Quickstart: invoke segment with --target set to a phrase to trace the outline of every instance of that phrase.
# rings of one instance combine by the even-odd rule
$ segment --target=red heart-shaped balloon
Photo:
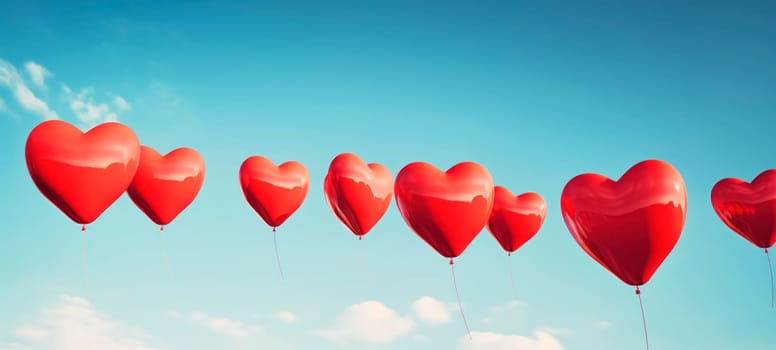
[[[385,166],[374,163],[367,164],[359,157],[350,153],[343,153],[334,158],[330,165],[327,176],[324,181],[324,190],[327,202],[330,208],[340,221],[350,229],[352,233],[360,237],[366,235],[382,217],[388,209],[393,193],[393,181],[391,173]]]
[[[85,225],[93,222],[126,191],[138,167],[140,148],[138,139],[133,131],[125,125],[115,122],[103,123],[84,133],[74,126],[66,122],[58,120],[50,120],[40,124],[31,131],[28,137],[25,150],[27,167],[34,183],[44,196],[76,223]]]
[[[511,254],[537,234],[543,223],[546,215],[546,202],[539,194],[531,192],[516,196],[506,188],[501,186],[495,186],[493,209],[488,224],[488,229],[504,250]]]
[[[486,225],[493,206],[494,188],[492,177],[484,166],[471,162],[462,162],[443,172],[429,163],[415,162],[404,167],[397,175],[394,190],[398,208],[406,224],[423,240],[444,257],[452,259],[459,256]]]
[[[587,254],[624,282],[635,287],[647,283],[677,243],[684,226],[687,204],[686,188],[680,173],[669,164],[659,160],[647,160],[634,165],[617,182],[598,174],[582,174],[569,181],[563,190],[561,198],[561,207],[564,221],[572,236]]]
[[[140,163],[136,174],[127,192],[132,201],[155,223],[159,225],[166,225],[173,221],[195,198],[200,190],[204,180],[205,170],[204,160],[196,150],[189,148],[178,148],[164,156],[148,146],[141,146]]]
[[[302,204],[308,191],[309,183],[309,173],[305,166],[301,163],[294,161],[286,162],[276,167],[269,159],[258,156],[252,156],[245,160],[240,169],[240,182],[246,199],[250,205],[269,226],[276,228],[285,222]]]
[[[776,169],[771,169],[763,172],[754,179],[751,184],[740,179],[732,178],[723,179],[714,186],[711,193],[711,200],[714,209],[723,222],[735,232],[758,247],[768,249],[776,243]]]

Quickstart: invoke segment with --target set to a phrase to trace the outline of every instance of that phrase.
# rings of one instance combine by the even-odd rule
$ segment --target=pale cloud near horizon
[[[544,330],[535,330],[532,336],[513,335],[509,335],[491,332],[472,332],[470,340],[468,336],[463,336],[459,339],[458,350],[564,350],[563,346],[551,333]]]
[[[446,304],[438,300],[428,296],[424,296],[416,300],[412,305],[412,309],[416,316],[423,322],[434,325],[451,322],[451,311],[458,307],[457,306]]]
[[[16,328],[14,332],[14,344],[0,344],[0,349],[15,350],[95,350],[99,349],[114,350],[159,350],[147,344],[149,338],[142,330],[128,325],[121,321],[110,319],[97,312],[89,302],[81,298],[64,295],[59,297],[55,307],[43,309],[37,318],[36,322]]]
[[[315,329],[309,332],[310,335],[321,337],[328,340],[339,343],[355,342],[384,344],[392,342],[397,339],[410,333],[415,326],[411,317],[401,315],[396,311],[377,301],[368,301],[349,306],[340,314],[334,324],[328,328]]]
[[[58,298],[56,304],[50,308],[44,308],[32,322],[24,323],[13,329],[10,343],[0,344],[0,350],[160,350],[150,344],[152,339],[144,330],[102,315],[85,299],[64,295]],[[367,301],[347,306],[329,327],[311,330],[306,334],[325,339],[340,345],[361,344],[385,345],[404,337],[419,342],[434,342],[427,335],[413,333],[417,327],[410,314],[404,315],[378,301]],[[493,332],[472,332],[472,338],[463,335],[457,342],[456,350],[565,350],[556,336],[569,333],[564,329],[535,329],[531,335],[504,334]],[[266,331],[262,327],[234,319],[212,315],[199,311],[183,313],[171,311],[166,314],[171,318],[207,330],[214,335],[237,340],[265,341]],[[449,311],[446,317],[440,316],[451,306],[430,297],[420,297],[411,306],[416,316],[425,318],[425,323],[432,319],[431,324],[439,324],[443,318],[450,318]],[[288,311],[281,311],[272,315],[275,319],[291,324],[298,316]],[[417,305],[424,305],[425,311],[415,311]],[[288,348],[294,347],[281,341]],[[597,325],[607,321],[598,321]]]
[[[54,75],[44,67],[38,63],[31,61],[25,62],[25,67],[30,78],[34,85],[40,88],[46,89],[45,80],[46,78]]]
[[[491,308],[491,312],[495,314],[503,313],[508,311],[513,310],[519,307],[525,306],[528,304],[527,303],[521,300],[511,300],[505,304],[499,305],[497,305]]]
[[[213,333],[230,338],[244,338],[258,334],[263,333],[263,328],[259,326],[236,320],[224,317],[217,316],[212,316],[200,311],[194,311],[184,315],[174,311],[168,312],[168,316],[174,319],[181,319],[203,328],[207,329]]]
[[[0,58],[0,84],[6,87],[11,93],[19,105],[24,109],[32,113],[47,119],[58,119],[58,114],[48,106],[49,105],[33,93],[26,84],[16,68],[10,63]]]
[[[297,316],[293,313],[288,311],[281,311],[274,314],[273,317],[277,320],[287,324],[290,324],[294,322]]]

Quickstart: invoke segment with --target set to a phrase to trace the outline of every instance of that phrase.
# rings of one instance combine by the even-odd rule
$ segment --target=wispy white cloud
[[[498,305],[491,308],[491,312],[494,314],[498,314],[510,311],[515,309],[519,307],[526,306],[527,304],[526,302],[519,300],[512,300],[507,303],[502,305]]]
[[[309,334],[340,343],[354,342],[373,343],[389,343],[410,333],[414,327],[414,323],[411,317],[402,316],[394,310],[377,301],[367,301],[362,303],[352,305],[346,308],[339,316],[333,326],[326,328],[312,330]]]
[[[47,119],[58,119],[58,114],[48,106],[48,104],[35,95],[29,88],[24,81],[15,66],[0,58],[0,85],[5,86],[11,93],[21,107],[28,111],[38,115]]]
[[[25,65],[25,67],[30,78],[34,85],[41,88],[46,88],[45,81],[46,78],[54,75],[44,67],[37,63],[32,61],[28,61]]]
[[[47,80],[55,75],[42,65],[33,61],[29,61],[24,64],[24,70],[26,70],[26,79],[13,64],[0,58],[0,86],[8,89],[20,107],[29,112],[47,119],[58,119],[59,115],[42,96],[38,96],[29,88],[28,83],[41,89],[47,89]],[[79,122],[84,126],[89,127],[105,121],[114,121],[118,119],[120,113],[129,112],[133,106],[123,97],[118,95],[107,95],[111,99],[106,102],[96,101],[94,88],[83,88],[76,92],[70,89],[66,84],[62,84],[63,97],[65,102],[72,111]],[[3,100],[0,100],[0,111],[7,111],[15,115]]]
[[[274,314],[273,316],[275,319],[288,324],[293,323],[296,319],[296,317],[294,313],[287,311],[282,311]]]
[[[118,113],[110,107],[109,103],[99,103],[94,100],[94,89],[90,87],[81,89],[78,93],[71,90],[67,85],[62,85],[63,95],[69,106],[79,121],[87,126],[93,126],[100,123],[108,121],[114,121],[118,120]]]
[[[422,321],[429,324],[440,324],[450,322],[451,318],[451,311],[455,309],[457,306],[444,303],[438,300],[428,296],[423,296],[415,301],[412,305],[412,309],[416,316]]]
[[[196,311],[183,315],[174,311],[170,311],[167,315],[174,319],[183,319],[193,324],[204,328],[216,334],[232,338],[244,338],[258,334],[263,333],[263,328],[256,325],[249,324],[244,322],[223,317],[214,317],[200,311]]]
[[[115,96],[114,99],[114,104],[119,111],[127,111],[131,110],[131,105],[121,96]]]
[[[77,297],[67,296],[61,296],[53,308],[44,309],[38,317],[37,322],[17,328],[14,333],[15,337],[13,343],[0,346],[8,349],[29,350],[45,349],[50,350],[75,350],[96,349],[119,350],[149,350],[156,349],[147,344],[148,336],[141,330],[130,326],[120,321],[109,319],[98,313],[88,301]]]
[[[472,332],[472,338],[464,336],[459,339],[458,349],[461,350],[564,350],[562,344],[549,332],[542,330],[536,330],[532,336],[511,335],[489,332]]]

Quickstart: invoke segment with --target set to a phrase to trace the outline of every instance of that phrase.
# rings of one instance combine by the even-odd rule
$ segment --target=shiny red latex
[[[462,162],[443,172],[428,163],[416,162],[407,165],[397,175],[394,189],[397,206],[406,224],[423,240],[444,257],[452,259],[459,256],[486,225],[493,206],[494,188],[492,177],[484,166],[471,162]]]
[[[240,169],[240,181],[244,195],[249,204],[268,225],[274,228],[283,224],[302,204],[308,191],[309,183],[309,172],[303,164],[295,161],[290,161],[277,166],[265,157],[253,156],[245,160]]]
[[[360,237],[366,235],[383,216],[389,207],[393,193],[393,179],[391,173],[385,166],[374,163],[367,164],[355,154],[343,153],[334,158],[330,165],[327,176],[324,181],[324,190],[327,202],[331,210],[344,225],[348,227],[353,234]]]
[[[84,133],[74,126],[66,122],[58,120],[50,120],[40,124],[31,131],[28,137],[25,151],[27,167],[33,181],[42,194],[71,219],[78,224],[88,224],[94,221],[126,191],[138,167],[140,148],[138,139],[132,130],[123,124],[111,122],[101,124]]]
[[[500,186],[495,186],[494,201],[492,212],[487,227],[489,231],[507,253],[513,253],[529,240],[535,236],[544,222],[546,214],[546,202],[539,194],[531,192],[516,196],[507,188]]]
[[[711,200],[714,209],[723,222],[735,232],[759,248],[768,248],[776,244],[776,169],[771,169],[763,172],[754,179],[751,184],[740,179],[732,178],[723,179],[714,186],[711,193]]]
[[[569,181],[562,192],[561,207],[564,220],[571,234],[586,253],[628,285],[639,286],[647,283],[677,243],[683,228],[686,216],[687,200],[685,185],[679,172],[666,162],[655,160],[647,160],[634,165],[617,182],[598,174],[582,174]]]
[[[179,148],[163,156],[150,147],[142,146],[139,166],[136,174],[127,192],[132,201],[155,223],[159,225],[166,225],[173,221],[184,209],[192,203],[200,190],[205,177],[205,163],[201,156],[196,150],[189,148]]]

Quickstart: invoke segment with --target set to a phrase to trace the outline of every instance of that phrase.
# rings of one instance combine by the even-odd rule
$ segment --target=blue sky
[[[595,172],[616,178],[636,162],[653,157],[671,162],[684,176],[689,197],[686,227],[675,249],[643,290],[651,346],[656,349],[774,349],[776,312],[769,307],[768,270],[764,254],[721,224],[708,201],[711,187],[724,176],[750,179],[776,164],[773,154],[776,75],[776,7],[764,1],[603,2],[447,2],[229,3],[205,1],[184,4],[129,1],[102,3],[2,1],[0,7],[0,171],[3,243],[0,247],[0,349],[83,349],[100,339],[103,349],[253,349],[260,345],[281,349],[643,349],[641,317],[634,292],[585,255],[566,230],[558,209],[563,185],[578,173]],[[407,163],[423,160],[445,169],[461,161],[476,161],[489,169],[496,183],[517,193],[535,191],[548,200],[548,216],[539,234],[512,256],[518,300],[511,289],[507,256],[484,230],[457,261],[456,271],[466,314],[476,338],[469,342],[456,308],[448,264],[405,226],[393,202],[383,220],[360,242],[330,213],[323,196],[323,181],[329,161],[341,152],[354,152],[369,162],[384,163],[394,175]],[[85,128],[112,118],[133,128],[142,142],[164,153],[183,145],[200,150],[207,164],[205,183],[196,201],[164,231],[170,274],[165,268],[158,228],[124,195],[88,229],[89,300],[82,270],[81,231],[38,192],[28,175],[23,156],[26,136],[37,123],[54,116]],[[286,280],[279,279],[270,230],[242,198],[237,174],[242,160],[252,155],[303,162],[311,172],[311,185],[306,202],[277,232]]]

